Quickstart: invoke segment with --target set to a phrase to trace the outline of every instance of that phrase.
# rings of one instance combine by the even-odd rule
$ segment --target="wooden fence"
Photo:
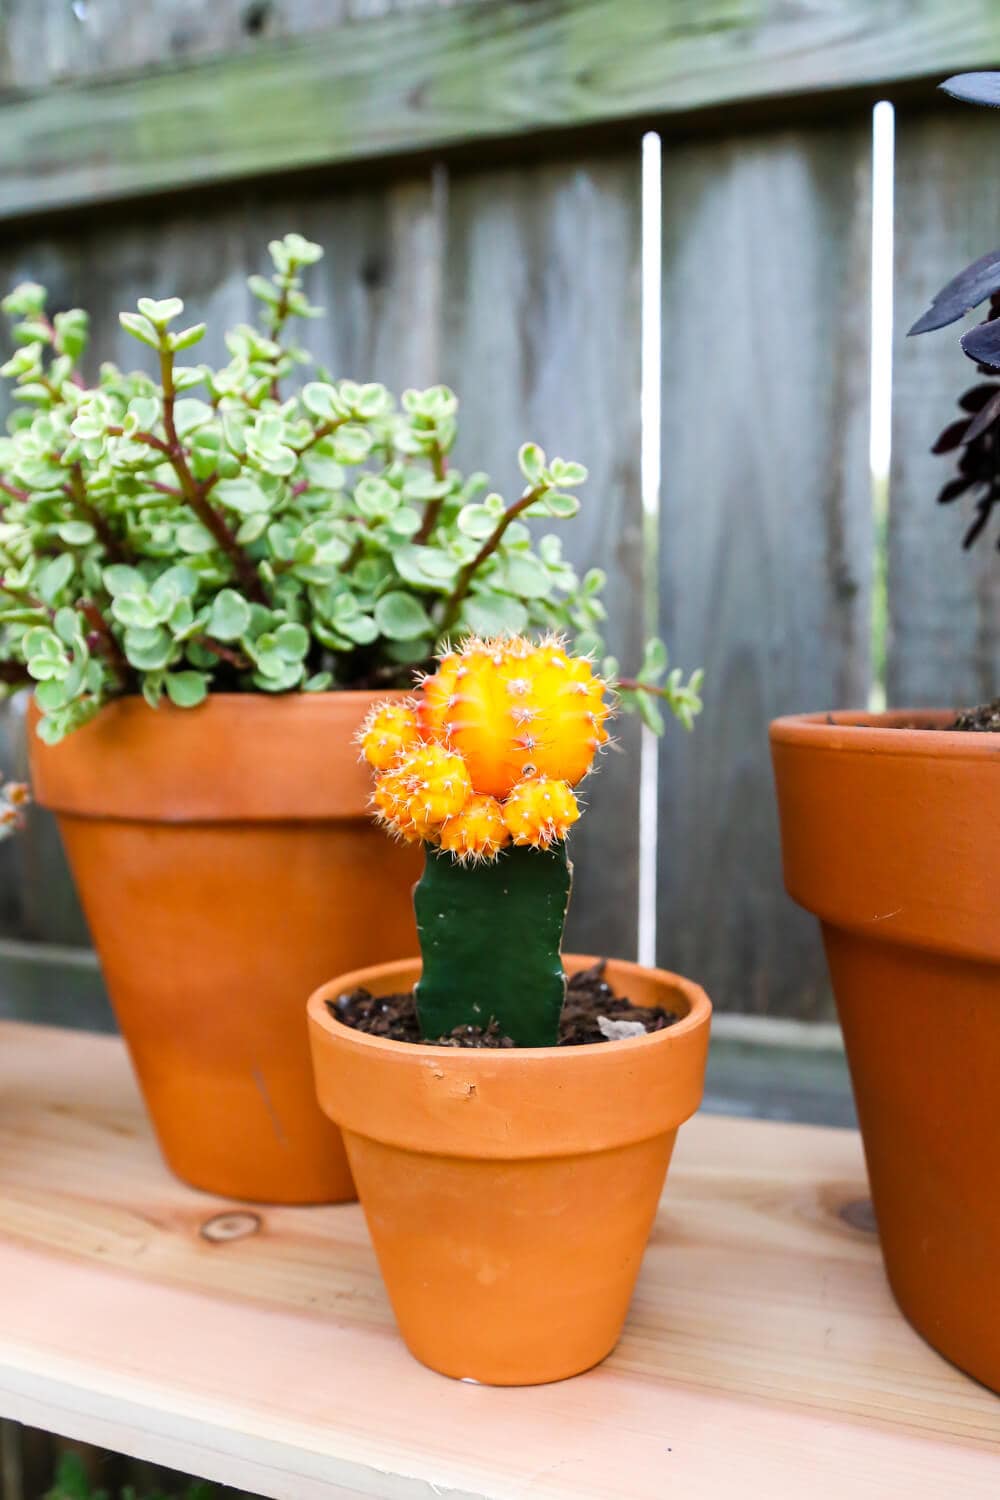
[[[650,623],[664,633],[676,662],[706,668],[706,710],[693,737],[670,729],[660,750],[658,959],[702,979],[721,1008],[812,1020],[830,1013],[818,936],[782,892],[765,726],[778,713],[867,702],[872,680],[873,579],[878,543],[868,456],[872,102],[897,103],[895,296],[900,334],[940,283],[997,239],[992,169],[1000,157],[997,118],[936,99],[932,85],[948,72],[1000,62],[1000,18],[989,0],[585,0],[213,0],[6,0],[0,34],[1,284],[28,276],[49,284],[57,307],[84,304],[94,317],[94,358],[137,358],[115,315],[141,295],[179,294],[212,329],[205,357],[220,353],[222,329],[250,314],[244,275],[263,266],[267,239],[294,227],[327,247],[312,290],[329,311],[304,340],[332,371],[401,387],[444,380],[462,396],[460,464],[490,470],[500,489],[515,487],[517,446],[527,436],[590,467],[583,514],[561,532],[575,561],[608,569],[613,649],[631,662]],[[971,370],[950,334],[896,345],[894,441],[888,525],[887,693],[891,703],[979,701],[997,691],[1000,567],[987,541],[973,556],[960,551],[961,518],[932,504],[944,463],[926,452]],[[108,1014],[52,826],[37,813],[29,836],[0,850],[0,982],[7,1009],[98,1024]],[[572,940],[594,951],[635,952],[639,833],[638,731],[625,727],[625,755],[607,761],[579,850]],[[662,471],[656,548],[640,499],[641,134],[662,132]],[[7,764],[22,758],[20,710],[6,708]]]

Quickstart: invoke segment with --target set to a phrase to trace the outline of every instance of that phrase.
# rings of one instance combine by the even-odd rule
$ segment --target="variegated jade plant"
[[[579,578],[553,534],[534,539],[526,520],[573,517],[586,470],[527,443],[519,453],[524,489],[511,503],[489,490],[485,474],[463,475],[452,463],[458,401],[446,387],[406,391],[399,406],[383,385],[332,379],[320,369],[302,383],[291,379],[310,359],[288,336],[291,320],[319,316],[302,289],[302,273],[323,254],[319,247],[292,233],[269,246],[275,274],[248,281],[261,306],[261,327],[237,326],[225,337],[230,359],[222,367],[181,362],[206,332],[203,324],[181,327],[182,301],[140,299],[136,312],[120,314],[122,326],[148,349],[152,373],[127,373],[106,362],[93,386],[81,374],[89,324],[80,309],[48,314],[42,286],[21,284],[4,302],[18,348],[0,372],[14,382],[15,411],[0,449],[0,679],[10,687],[35,682],[43,738],[54,742],[92,717],[111,697],[141,692],[150,704],[198,705],[210,691],[285,692],[411,684],[413,666],[429,662],[444,639],[472,633],[566,630],[586,649],[600,651],[603,573],[595,567]],[[655,726],[660,698],[688,725],[699,708],[699,673],[685,683],[654,640],[636,681],[619,685]]]
[[[433,1040],[463,1025],[486,1026],[492,1021],[521,1046],[555,1045],[566,986],[559,952],[572,879],[565,838],[580,815],[575,789],[608,739],[606,686],[587,658],[570,654],[557,637],[535,644],[521,636],[505,639],[467,639],[457,651],[446,652],[411,702],[385,702],[373,710],[359,735],[363,755],[377,773],[373,801],[378,819],[397,837],[426,844],[426,867],[414,895],[423,964],[416,1000],[422,1035]]]

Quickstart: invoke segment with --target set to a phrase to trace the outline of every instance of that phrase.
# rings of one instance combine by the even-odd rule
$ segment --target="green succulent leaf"
[[[78,520],[69,520],[61,523],[57,528],[57,533],[61,540],[70,546],[84,546],[95,540],[96,532],[94,527],[90,522]]]
[[[383,595],[375,604],[374,619],[380,633],[392,640],[409,640],[428,633],[432,628],[430,619],[421,603],[411,595],[397,590]]]
[[[476,634],[487,636],[522,633],[526,628],[528,621],[528,611],[520,601],[510,596],[486,591],[467,597],[462,608],[462,619],[466,626]]]
[[[183,438],[212,421],[215,415],[211,406],[196,398],[187,397],[176,401],[174,407],[174,422],[178,437]]]
[[[182,351],[194,346],[203,338],[207,326],[203,323],[198,323],[182,330],[170,336],[170,346],[173,351]]]
[[[544,505],[550,515],[560,519],[571,519],[578,513],[580,506],[579,498],[570,494],[552,491],[547,494],[544,501]]]
[[[230,480],[220,480],[214,487],[212,494],[217,502],[233,510],[246,514],[250,514],[269,511],[273,506],[272,500],[257,481],[245,474]]]
[[[142,574],[137,568],[123,564],[113,564],[104,568],[102,576],[105,589],[113,596],[128,594],[145,594],[146,584]]]
[[[182,313],[184,309],[184,302],[176,296],[158,301],[147,297],[140,297],[137,303],[138,311],[157,329],[165,328],[171,321]]]
[[[75,572],[75,560],[71,554],[65,553],[42,562],[35,579],[35,589],[42,600],[49,604],[54,603]]]
[[[252,616],[250,606],[244,598],[233,589],[226,588],[220,591],[213,599],[207,623],[207,633],[219,641],[226,642],[236,641],[249,631]]]
[[[173,704],[182,708],[190,708],[196,706],[206,698],[208,691],[208,677],[205,673],[193,670],[168,672],[164,680],[167,694]]]
[[[310,642],[309,633],[302,625],[288,622],[281,625],[274,634],[275,650],[286,662],[295,662],[303,660],[308,653]]]
[[[536,443],[525,443],[521,448],[518,455],[519,466],[524,477],[532,484],[537,484],[542,478],[546,460],[544,451]]]
[[[132,666],[143,671],[154,671],[166,667],[173,659],[175,648],[173,640],[169,632],[161,626],[149,627],[130,627],[125,630],[123,646],[126,657]]]
[[[159,349],[160,343],[160,337],[156,328],[147,317],[137,314],[121,312],[119,318],[121,326],[135,338],[155,349]]]
[[[514,555],[507,558],[504,565],[504,582],[507,590],[522,599],[528,600],[548,597],[552,590],[552,581],[548,570],[540,559],[529,553],[522,555]]]

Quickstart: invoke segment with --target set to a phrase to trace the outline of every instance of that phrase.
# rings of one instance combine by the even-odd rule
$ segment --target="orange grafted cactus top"
[[[358,739],[365,758],[374,769],[382,772],[392,766],[400,751],[414,746],[420,739],[415,704],[401,703],[389,700],[377,705],[370,711],[363,724]]]
[[[469,640],[460,651],[444,656],[437,673],[425,681],[421,722],[429,733],[447,743],[465,758],[476,790],[503,798],[530,769],[575,786],[590,770],[595,754],[608,739],[605,723],[611,711],[604,701],[605,686],[587,659],[569,655],[558,640],[536,645],[520,636],[500,641]]]
[[[458,859],[493,858],[508,841],[545,848],[563,839],[580,812],[572,790],[591,769],[595,755],[608,739],[606,723],[611,711],[604,699],[606,687],[586,658],[572,656],[557,638],[535,644],[523,637],[494,640],[470,639],[441,658],[437,672],[425,678],[414,705],[383,705],[372,711],[359,737],[365,757],[379,774],[373,801],[382,822],[405,839],[422,838],[451,850]]]

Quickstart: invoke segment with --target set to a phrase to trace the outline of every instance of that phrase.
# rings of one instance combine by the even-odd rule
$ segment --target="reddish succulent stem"
[[[172,459],[172,453],[169,445],[156,435],[147,431],[141,430],[130,435],[132,440],[141,442],[163,453],[168,460]],[[124,428],[120,425],[110,425],[105,429],[110,436],[124,436]]]
[[[54,617],[55,610],[25,588],[12,586],[6,579],[0,577],[0,591],[10,594],[21,599],[28,608],[36,609],[46,614],[50,620]]]
[[[197,640],[199,645],[219,659],[231,665],[239,670],[248,670],[251,665],[250,661],[240,652],[217,641],[207,636],[198,636]]]
[[[98,641],[103,655],[112,667],[119,679],[120,687],[126,688],[131,676],[131,668],[127,659],[96,604],[91,599],[83,598],[77,602],[77,608],[87,622]]]
[[[279,343],[284,324],[288,316],[288,307],[290,287],[286,285],[282,289],[280,297],[275,309],[274,322],[271,332],[272,342]],[[279,377],[275,376],[272,380],[270,388],[270,395],[273,400],[280,401]]]
[[[130,561],[130,555],[113,532],[106,518],[88,497],[81,468],[78,462],[72,466],[70,482],[63,488],[72,499],[77,510],[93,526],[98,537],[110,557],[117,562]]]
[[[433,500],[427,505],[421,526],[414,539],[417,544],[426,543],[433,531],[438,519],[444,500],[443,496]],[[432,466],[436,480],[443,481],[447,476],[447,458],[436,442],[432,454]]]
[[[633,678],[623,677],[617,677],[611,685],[615,690],[635,692],[644,692],[664,698],[671,698],[671,693],[668,688],[649,682],[643,682]]]
[[[347,422],[349,418],[341,417],[321,424],[313,433],[306,443],[294,451],[300,456],[307,452],[321,440],[335,431]]]
[[[167,350],[161,350],[160,358],[163,395],[163,420],[168,442],[165,446],[157,439],[152,446],[163,448],[178,478],[185,500],[230,560],[244,592],[256,602],[267,605],[268,601],[255,564],[237,541],[224,518],[208,500],[208,492],[217,476],[213,475],[199,484],[192,475],[176,429],[174,414],[175,390],[173,380],[173,354]]]

